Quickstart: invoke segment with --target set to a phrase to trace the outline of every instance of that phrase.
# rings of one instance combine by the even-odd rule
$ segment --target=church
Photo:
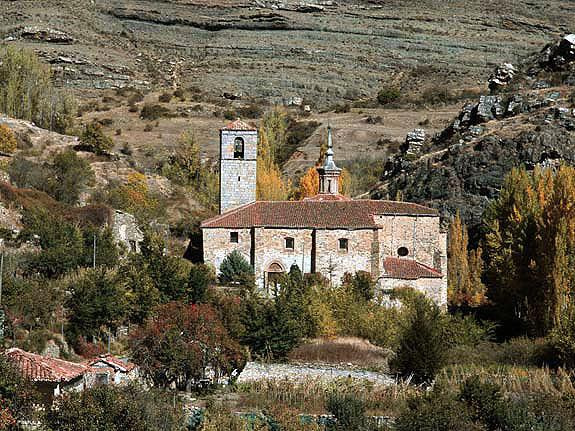
[[[436,210],[413,203],[377,200],[354,200],[339,194],[339,178],[342,170],[335,164],[331,129],[328,128],[328,148],[323,166],[317,167],[320,179],[318,194],[300,201],[256,201],[256,186],[258,130],[239,119],[220,130],[220,214],[201,223],[204,261],[218,270],[225,257],[235,250],[239,251],[253,267],[258,288],[268,291],[280,275],[288,271],[294,263],[305,273],[320,273],[337,286],[346,273],[354,274],[358,271],[368,271],[376,283],[378,292],[385,293],[399,287],[411,287],[425,294],[442,307],[447,304],[447,234],[441,231],[439,214]]]

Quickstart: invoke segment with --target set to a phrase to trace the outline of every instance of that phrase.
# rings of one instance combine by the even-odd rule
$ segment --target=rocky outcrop
[[[68,34],[62,31],[47,27],[35,26],[25,26],[13,32],[8,38],[9,41],[18,39],[22,39],[61,44],[70,44],[74,42],[74,38]]]
[[[446,219],[459,210],[473,232],[477,233],[484,210],[493,199],[497,197],[506,174],[515,166],[522,166],[533,170],[536,166],[554,167],[562,163],[575,164],[575,114],[568,96],[574,91],[568,87],[559,91],[555,88],[534,90],[524,87],[513,92],[481,96],[477,102],[466,104],[449,127],[422,147],[415,158],[413,150],[408,151],[408,146],[402,147],[401,151],[387,162],[380,187],[371,194],[375,198],[386,198],[396,196],[400,191],[404,199],[427,204],[439,209]],[[563,38],[559,43],[551,46],[551,52],[547,54],[546,64],[568,71],[575,66],[575,36]],[[551,82],[557,70],[541,70],[541,62],[537,59],[535,66],[523,70],[529,71],[540,67],[537,79]],[[528,71],[525,75],[514,77],[525,80],[529,79]]]
[[[490,77],[488,81],[489,87],[492,92],[496,91],[510,84],[517,71],[513,65],[509,63],[504,63],[496,68],[492,75]]]

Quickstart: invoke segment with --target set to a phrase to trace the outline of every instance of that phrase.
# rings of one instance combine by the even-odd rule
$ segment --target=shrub
[[[261,106],[253,103],[251,105],[245,106],[242,107],[237,110],[237,115],[242,118],[254,119],[259,118],[263,115],[264,111]]]
[[[140,118],[144,120],[148,120],[153,121],[162,118],[169,117],[171,114],[169,109],[161,105],[157,104],[150,104],[146,103],[143,107],[140,114]]]
[[[416,383],[431,382],[437,373],[443,366],[446,361],[445,350],[446,346],[443,334],[442,316],[439,307],[421,295],[417,295],[413,300],[412,309],[401,334],[397,351],[391,366],[404,377],[412,376]]]
[[[219,279],[222,284],[229,283],[240,284],[244,283],[249,276],[253,276],[253,268],[238,250],[234,250],[223,260],[220,269],[220,274]]]
[[[395,87],[385,87],[378,92],[377,99],[380,104],[383,105],[389,104],[397,101],[400,99],[401,95],[399,88]]]
[[[375,426],[369,427],[370,420],[366,416],[366,407],[363,401],[351,394],[347,394],[331,393],[326,402],[326,409],[335,416],[336,422],[333,426],[329,426],[327,429],[336,431],[367,431],[371,429],[376,429]]]
[[[394,430],[399,431],[453,431],[457,430],[476,431],[482,431],[484,428],[474,423],[470,417],[463,403],[459,402],[443,388],[436,386],[431,393],[421,395],[408,400],[407,406],[397,419]]]
[[[189,279],[189,302],[196,304],[205,302],[208,288],[216,279],[214,272],[209,266],[202,264],[196,264],[191,267]]]
[[[80,142],[82,147],[97,154],[105,154],[113,148],[114,144],[113,140],[103,133],[102,126],[98,123],[94,122],[86,125],[80,137]]]
[[[11,154],[15,151],[18,145],[18,142],[13,131],[7,126],[3,124],[0,124],[0,152]]]
[[[186,100],[185,93],[185,92],[183,89],[179,88],[180,89],[176,89],[173,93],[173,96],[178,98],[182,102]]]
[[[221,377],[231,377],[233,371],[242,368],[245,363],[244,352],[238,344],[230,338],[213,308],[208,305],[188,305],[178,302],[172,302],[156,307],[153,317],[147,319],[144,325],[131,336],[130,342],[134,361],[140,365],[143,374],[152,380],[155,385],[166,388],[174,384],[180,389],[185,389],[188,385],[201,382],[209,368],[212,372],[212,383],[216,384]]]
[[[132,384],[127,386],[102,385],[87,389],[81,392],[71,392],[59,400],[46,414],[46,424],[50,429],[63,431],[70,430],[99,431],[99,430],[116,431],[136,430],[143,431],[181,431],[184,419],[182,406],[176,402],[173,394],[153,389],[145,388]]]
[[[162,103],[168,103],[170,102],[172,98],[172,94],[167,92],[163,92],[158,98],[158,101]]]

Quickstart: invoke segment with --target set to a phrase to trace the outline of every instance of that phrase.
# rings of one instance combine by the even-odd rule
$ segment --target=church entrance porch
[[[278,289],[282,275],[285,274],[285,270],[281,264],[277,262],[272,262],[268,267],[265,273],[265,283],[266,291],[268,294],[272,291]]]

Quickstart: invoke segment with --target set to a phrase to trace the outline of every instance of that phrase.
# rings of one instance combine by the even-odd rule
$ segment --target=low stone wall
[[[395,380],[390,376],[382,373],[353,369],[348,369],[329,366],[311,365],[273,364],[266,364],[255,362],[248,362],[237,380],[238,383],[246,383],[261,380],[289,380],[290,382],[304,381],[307,379],[315,379],[327,381],[335,380],[343,378],[350,378],[360,380],[366,380],[375,384],[388,385],[394,384]]]

